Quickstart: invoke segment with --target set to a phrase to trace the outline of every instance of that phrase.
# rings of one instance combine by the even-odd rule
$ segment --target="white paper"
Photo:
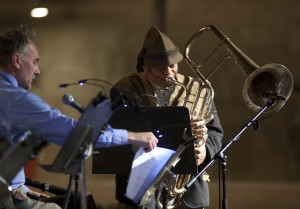
[[[126,191],[126,196],[131,199],[137,204],[139,204],[143,196],[149,187],[156,177],[175,151],[165,148],[157,147],[150,152],[145,152],[142,147],[136,153],[133,161],[130,175]]]

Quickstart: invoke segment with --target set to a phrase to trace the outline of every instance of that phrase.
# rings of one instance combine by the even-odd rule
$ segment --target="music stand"
[[[96,142],[107,123],[113,112],[114,108],[113,104],[107,101],[107,99],[99,94],[96,98],[92,100],[88,106],[82,114],[78,122],[65,142],[57,156],[54,161],[52,165],[41,165],[41,167],[48,171],[61,173],[70,174],[70,187],[71,187],[72,176],[75,175],[82,174],[82,196],[82,205],[84,209],[86,206],[86,197],[85,180],[86,176],[85,171],[85,160],[91,155],[92,147]],[[70,194],[71,189],[72,188],[68,188],[67,201]],[[66,201],[65,204],[66,207]]]
[[[31,134],[31,131],[27,131],[28,139],[20,138],[18,142],[12,145],[12,147],[8,147],[4,153],[2,158],[0,160],[0,199],[5,196],[9,195],[11,191],[10,187],[12,180],[15,176],[28,161],[30,159],[35,158],[42,148],[48,144],[46,141],[35,135]]]
[[[197,138],[189,137],[185,135],[183,137],[185,142],[184,142],[178,147],[176,151],[170,158],[160,171],[158,175],[156,176],[154,180],[150,185],[142,197],[140,203],[139,201],[138,205],[143,205],[148,204],[151,200],[152,195],[156,192],[155,191],[159,189],[166,190],[174,186],[176,182],[176,178],[174,174],[171,170],[172,168],[176,166],[176,163],[178,159],[187,147],[193,143],[196,139]],[[163,208],[167,207],[163,204]]]
[[[159,141],[157,146],[175,150],[182,144],[184,131],[186,130],[187,135],[191,135],[189,112],[186,107],[142,107],[130,106],[121,108],[112,115],[109,122],[114,128],[121,128],[137,132],[152,131]],[[102,148],[95,149],[93,153],[92,168],[92,174],[118,174],[125,175],[130,173],[133,159],[137,148],[130,145],[116,147]],[[172,172],[176,174],[197,174],[197,168],[194,149],[191,145],[182,153],[181,159],[175,168],[172,168]],[[109,157],[110,161],[106,161]]]

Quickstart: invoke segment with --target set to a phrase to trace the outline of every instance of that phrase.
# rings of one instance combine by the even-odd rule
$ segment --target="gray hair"
[[[27,52],[26,51],[28,44],[28,39],[29,39],[34,36],[34,33],[29,31],[27,27],[21,27],[20,29],[10,30],[0,34],[0,66],[4,66],[7,67],[14,53],[19,53],[23,55]]]

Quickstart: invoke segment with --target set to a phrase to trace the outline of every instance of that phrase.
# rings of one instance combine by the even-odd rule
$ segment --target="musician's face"
[[[161,87],[167,87],[171,85],[170,83],[166,81],[166,78],[171,76],[176,77],[178,70],[178,66],[176,62],[175,64],[174,64],[167,66],[160,66],[156,67],[144,66],[143,68],[146,75],[149,80],[154,84]]]
[[[28,45],[25,52],[22,55],[17,53],[13,56],[17,57],[21,57],[18,60],[15,64],[16,69],[18,69],[17,73],[15,76],[18,81],[19,86],[25,89],[30,89],[33,81],[35,78],[35,76],[40,74],[40,71],[38,65],[39,58],[39,54],[36,46],[29,38],[28,41]]]

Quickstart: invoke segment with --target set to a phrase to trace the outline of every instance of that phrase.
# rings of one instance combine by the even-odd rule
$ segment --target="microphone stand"
[[[225,153],[225,152],[235,140],[236,142],[240,136],[261,114],[268,108],[274,104],[276,100],[280,100],[281,99],[276,97],[269,100],[265,106],[250,120],[232,140],[230,140],[223,145],[218,153],[216,153],[209,163],[192,179],[184,186],[187,190],[211,165],[214,164],[217,159],[219,159],[222,161],[223,179],[223,192],[222,209],[227,209],[227,205],[226,188],[226,167],[227,157]]]

